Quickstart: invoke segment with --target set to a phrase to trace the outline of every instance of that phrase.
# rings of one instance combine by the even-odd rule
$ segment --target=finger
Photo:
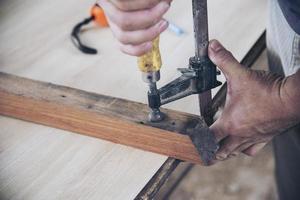
[[[121,10],[126,11],[130,11],[144,9],[148,9],[153,7],[159,3],[163,1],[161,0],[149,0],[145,1],[137,0],[121,0],[123,1],[117,0],[111,0],[112,3]],[[164,0],[165,3],[166,1],[169,5],[171,2],[171,0]]]
[[[159,23],[153,26],[148,29],[140,30],[136,31],[132,31],[128,32],[120,30],[119,27],[118,27],[113,24],[111,24],[111,29],[114,35],[121,43],[125,44],[138,45],[149,41],[153,41],[160,33],[167,29],[168,25],[168,22],[164,20],[161,20]]]
[[[239,154],[239,152],[233,152],[230,154],[229,155],[227,158],[233,158],[238,156]]]
[[[239,146],[232,152],[231,153],[229,156],[230,157],[235,157],[248,148],[253,145],[253,142],[246,142],[244,143],[243,143]]]
[[[139,56],[143,55],[152,49],[152,42],[148,42],[138,45],[128,45],[120,44],[120,49],[123,53],[134,56]]]
[[[240,64],[233,56],[230,52],[225,49],[217,40],[212,40],[209,45],[208,53],[210,58],[214,64],[218,66],[218,67],[224,74],[226,79],[230,78],[232,76],[230,75],[236,74],[244,70],[245,70]]]
[[[221,125],[219,121],[220,120],[215,121],[210,127],[210,129],[214,134],[218,143],[222,140],[228,136],[228,133],[225,133],[221,127]]]
[[[99,2],[100,6],[104,9],[105,13],[110,20],[112,22],[118,26],[121,30],[126,31],[131,31],[149,28],[157,23],[161,20],[163,15],[166,13],[170,6],[169,4],[164,1],[161,2],[154,7],[150,9],[138,10],[139,11],[125,12],[120,10],[107,0],[100,0]]]
[[[224,161],[237,157],[240,153],[236,152],[235,152],[230,153],[225,159],[221,160]]]
[[[246,142],[242,144],[234,151],[239,153],[242,152],[250,147],[254,145],[254,143],[252,142]]]
[[[248,148],[247,149],[243,151],[243,153],[249,156],[253,156],[257,154],[260,150],[264,148],[264,146],[268,143],[259,143],[254,145],[253,145]]]
[[[208,166],[206,167],[214,165],[219,162],[221,161],[214,159],[216,160],[210,160],[208,164],[209,165],[205,165]]]
[[[228,137],[223,140],[219,150],[218,151],[216,155],[216,159],[219,160],[224,160],[233,152],[243,143],[244,143],[244,138],[231,136],[229,137]]]

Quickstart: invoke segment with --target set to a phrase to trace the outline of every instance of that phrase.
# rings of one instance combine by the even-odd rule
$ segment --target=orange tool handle
[[[91,15],[94,19],[95,22],[102,27],[108,27],[109,25],[107,19],[103,10],[99,5],[95,4],[92,8],[91,11]]]

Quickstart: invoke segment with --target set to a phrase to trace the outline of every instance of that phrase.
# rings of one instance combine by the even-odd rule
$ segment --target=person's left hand
[[[242,152],[248,155],[254,155],[268,142],[276,135],[296,124],[300,121],[296,116],[293,105],[290,100],[290,95],[286,86],[289,81],[289,77],[285,78],[281,76],[268,72],[251,70],[244,67],[217,41],[211,41],[209,47],[209,57],[219,68],[225,75],[227,82],[227,93],[225,107],[220,117],[210,128],[214,133],[220,144],[220,148],[216,155],[217,160],[223,160],[237,155]]]

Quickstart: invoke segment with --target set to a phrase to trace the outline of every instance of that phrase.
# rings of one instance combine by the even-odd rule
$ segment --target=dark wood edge
[[[169,157],[156,173],[150,180],[147,184],[142,190],[136,197],[135,200],[144,200],[153,199],[170,175],[176,168],[181,161],[177,159],[171,158]]]

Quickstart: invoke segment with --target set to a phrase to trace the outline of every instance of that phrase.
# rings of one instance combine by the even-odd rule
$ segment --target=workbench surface
[[[96,139],[61,130],[5,117],[0,115],[0,199],[123,199],[133,199],[141,190],[164,162],[167,157]],[[89,15],[89,10],[95,1],[51,0],[53,1],[39,0],[22,1],[18,0],[1,0],[0,5],[0,70],[21,76],[73,87],[89,91],[146,103],[146,94],[147,86],[142,82],[140,73],[137,69],[136,58],[125,55],[119,52],[116,42],[108,28],[99,28],[91,24],[82,35],[82,41],[98,49],[99,55],[85,55],[75,49],[69,38],[72,27],[78,22]],[[237,59],[241,60],[265,29],[266,11],[266,0],[209,0],[209,13],[210,37],[219,39],[234,54]],[[161,35],[161,48],[163,64],[159,85],[163,85],[179,75],[175,68],[187,66],[189,57],[194,54],[194,44],[192,23],[191,1],[174,0],[170,12],[166,15],[167,19],[184,29],[186,33],[180,37],[171,32],[167,31]],[[166,107],[191,113],[198,114],[198,108],[197,97],[193,96],[166,106]]]

